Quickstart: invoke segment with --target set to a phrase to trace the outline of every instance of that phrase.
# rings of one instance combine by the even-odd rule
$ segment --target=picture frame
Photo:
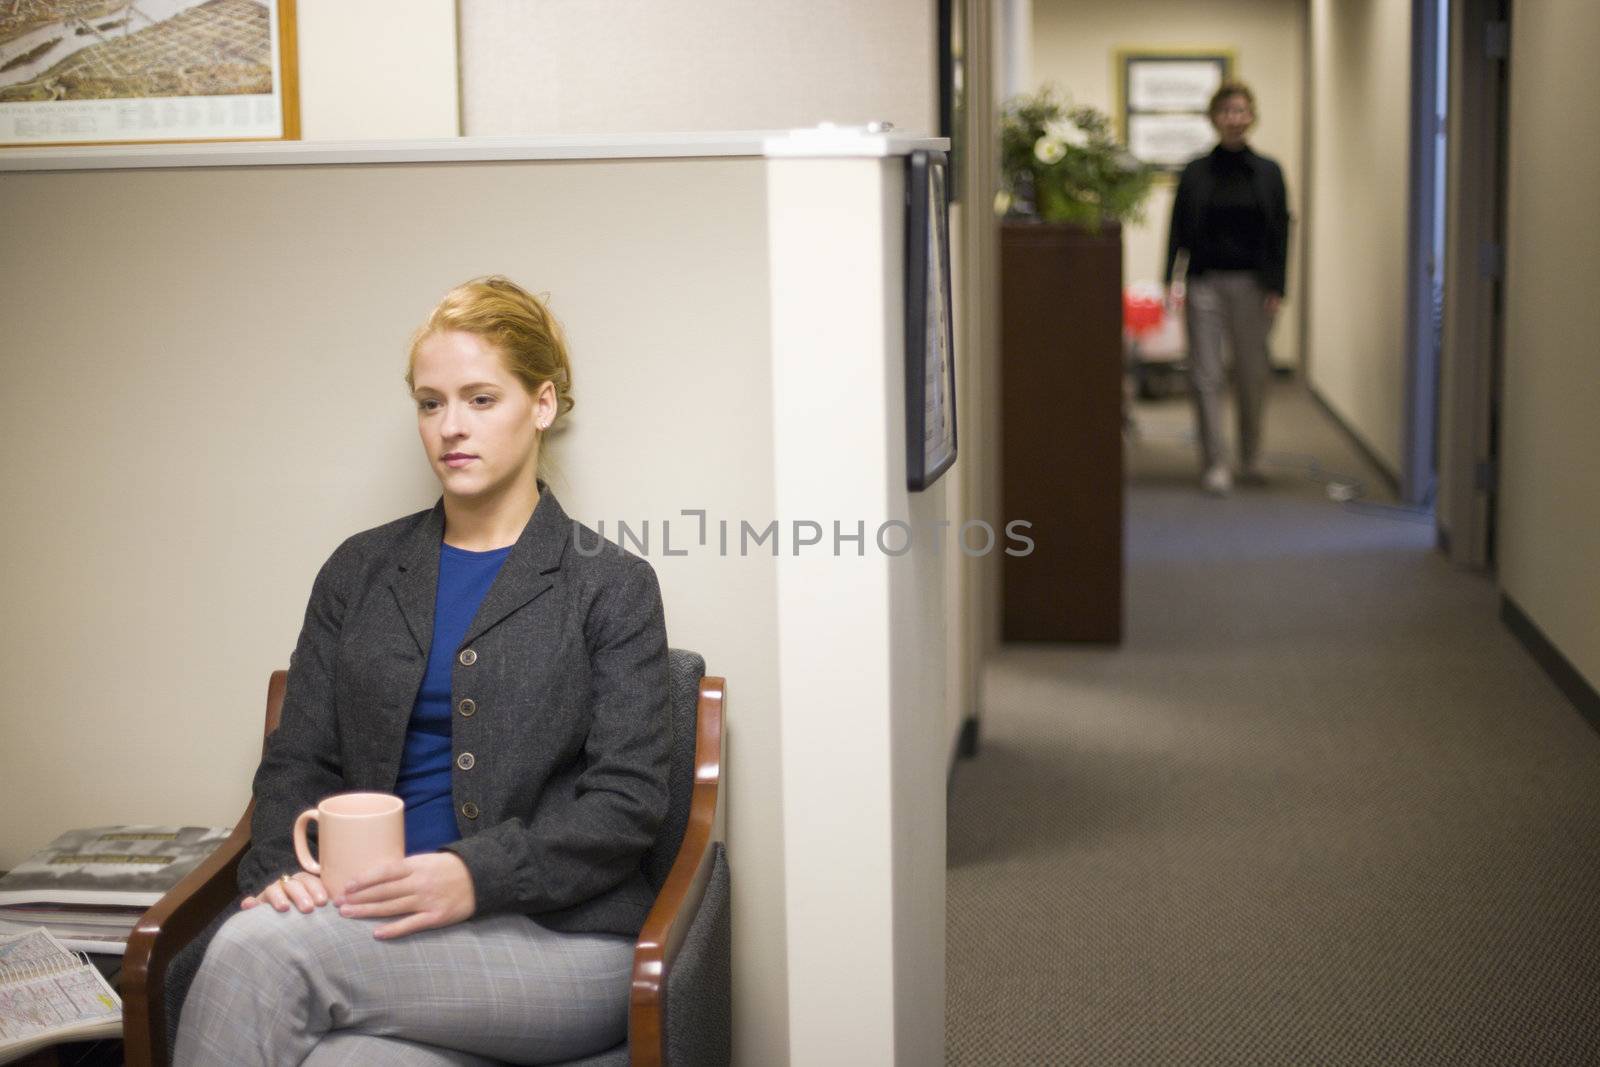
[[[32,0],[26,5],[0,5],[0,147],[299,139],[300,127],[295,0]]]
[[[954,462],[957,454],[955,357],[950,264],[948,177],[950,162],[946,153],[918,150],[908,155],[905,279],[907,486],[914,493],[929,488]]]
[[[1167,175],[1176,175],[1192,159],[1209,149],[1216,142],[1208,111],[1211,97],[1224,80],[1232,77],[1236,64],[1232,49],[1215,47],[1173,48],[1128,48],[1117,49],[1115,61],[1117,88],[1117,119],[1120,138],[1134,156]]]

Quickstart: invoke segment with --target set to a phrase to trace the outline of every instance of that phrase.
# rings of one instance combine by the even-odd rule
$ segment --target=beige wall
[[[459,131],[455,0],[409,0],[401,5],[386,0],[297,0],[302,137],[306,140],[347,140],[454,137]]]
[[[1501,435],[1499,570],[1503,588],[1593,685],[1600,686],[1600,466],[1600,378],[1594,359],[1600,312],[1591,281],[1600,256],[1600,230],[1594,220],[1590,177],[1600,169],[1600,111],[1574,104],[1573,87],[1589,84],[1593,57],[1600,48],[1600,7],[1578,0],[1516,6],[1512,37],[1504,377]]]
[[[1395,474],[1400,469],[1406,344],[1407,205],[1411,3],[1407,0],[1311,0],[1312,132],[1308,243],[1309,295],[1307,357],[1312,386]]]
[[[1115,117],[1118,75],[1114,56],[1119,48],[1205,47],[1233,49],[1237,59],[1236,71],[1257,93],[1260,122],[1251,135],[1251,144],[1283,165],[1294,220],[1289,261],[1289,294],[1271,340],[1275,363],[1290,365],[1298,363],[1302,279],[1299,269],[1299,222],[1303,218],[1304,186],[1302,179],[1305,0],[1132,0],[1114,5],[1092,0],[1033,0],[1032,88],[1051,83],[1066,91],[1074,101],[1099,107]],[[1125,230],[1124,282],[1162,281],[1173,190],[1172,182],[1162,182],[1147,201],[1146,221]]]
[[[902,130],[922,134],[937,133],[936,6],[921,0],[881,0],[868,4],[842,0],[803,3],[696,0],[688,3],[646,4],[617,0],[528,4],[515,0],[474,0],[461,11],[463,130],[468,136],[779,128],[889,120]]]

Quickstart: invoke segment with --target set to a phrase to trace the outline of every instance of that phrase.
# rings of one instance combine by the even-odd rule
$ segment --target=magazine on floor
[[[41,928],[15,932],[0,932],[0,1063],[9,1063],[48,1045],[63,1041],[122,1036],[122,1007],[120,999],[97,968]]]

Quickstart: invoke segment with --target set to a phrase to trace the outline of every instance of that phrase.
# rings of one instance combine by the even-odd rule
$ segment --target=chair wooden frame
[[[636,943],[629,1008],[629,1057],[633,1067],[667,1067],[664,1004],[672,967],[698,911],[713,869],[714,822],[720,792],[726,683],[722,677],[703,676],[698,691],[694,782],[687,824],[677,855]],[[237,867],[249,846],[253,799],[229,837],[202,863],[142,916],[129,940],[122,970],[125,1062],[130,1067],[161,1067],[171,1062],[171,1050],[167,1048],[167,1008],[162,993],[169,966],[176,954],[237,898]],[[263,742],[278,725],[288,673],[279,669],[270,675]]]

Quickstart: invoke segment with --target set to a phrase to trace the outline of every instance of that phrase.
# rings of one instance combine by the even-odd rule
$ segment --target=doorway
[[[1503,356],[1503,322],[1511,0],[1447,0],[1453,9],[1448,20],[1450,57],[1448,170],[1450,186],[1446,204],[1447,247],[1441,340],[1439,542],[1449,559],[1459,566],[1493,571],[1495,560],[1495,512],[1498,487],[1499,409]]]

